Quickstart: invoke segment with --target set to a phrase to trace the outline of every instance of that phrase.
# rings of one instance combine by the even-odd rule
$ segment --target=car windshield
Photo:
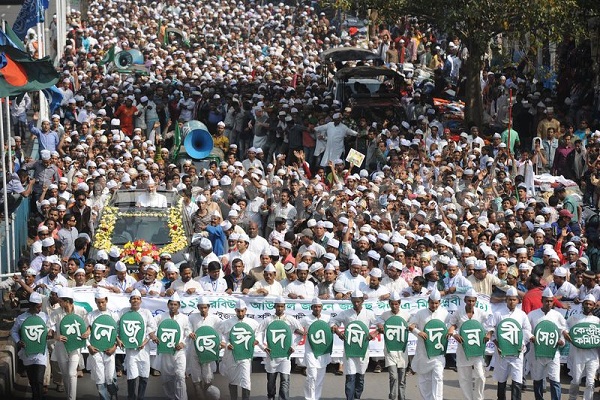
[[[120,212],[116,222],[113,234],[112,241],[113,245],[123,245],[128,242],[138,240],[142,240],[160,246],[172,242],[169,235],[168,218],[168,213],[165,209],[153,211],[147,210],[142,212],[138,211],[126,211]]]

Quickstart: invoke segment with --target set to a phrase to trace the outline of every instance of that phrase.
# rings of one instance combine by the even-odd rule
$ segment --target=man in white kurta
[[[100,351],[88,342],[87,345],[89,355],[87,359],[87,368],[91,373],[91,377],[95,384],[102,400],[110,400],[112,396],[117,394],[118,390],[116,377],[115,360],[116,342],[111,349],[104,351]],[[86,322],[92,334],[95,334],[92,329],[94,321],[100,316],[107,315],[117,322],[118,320],[116,313],[107,309],[108,297],[108,291],[99,288],[95,295],[95,300],[97,309],[88,314],[86,318]]]
[[[60,334],[60,324],[63,318],[69,314],[76,314],[85,320],[87,312],[84,308],[73,304],[74,297],[72,288],[62,287],[58,291],[60,307],[51,314],[49,324],[49,334],[53,333],[56,342],[54,351],[51,356],[53,360],[57,362],[62,375],[66,393],[67,400],[76,400],[77,396],[77,369],[81,352],[81,348],[68,353],[65,347],[66,337]],[[81,331],[80,337],[84,339],[88,338],[90,331],[84,327],[78,327]]]
[[[593,400],[595,385],[595,379],[599,366],[599,358],[597,349],[581,349],[571,344],[569,352],[568,365],[572,379],[569,390],[569,400],[577,400],[581,378],[585,376],[586,382],[583,398],[585,400]],[[596,299],[593,295],[589,294],[584,298],[582,305],[582,314],[573,314],[566,322],[569,330],[575,325],[581,323],[587,323],[600,324],[600,319],[592,314],[596,304]],[[564,333],[566,340],[572,343],[569,333]]]
[[[264,279],[256,282],[250,290],[248,294],[251,296],[281,296],[283,293],[283,287],[279,282],[275,280],[276,273],[276,269],[272,264],[268,264],[263,271],[263,275]]]
[[[304,395],[307,400],[316,400],[320,399],[327,365],[331,362],[331,354],[325,354],[315,357],[313,350],[307,340],[305,344],[305,352],[304,361],[306,368],[306,378],[304,388]],[[323,321],[329,324],[330,316],[322,314],[322,310],[323,306],[321,301],[318,297],[314,297],[311,303],[311,314],[301,319],[300,322],[306,333],[314,321]]]
[[[535,351],[529,351],[529,357],[530,373],[533,381],[535,400],[543,400],[543,381],[548,377],[550,385],[551,400],[560,400],[561,396],[560,371],[560,355],[557,350],[553,358],[547,358],[535,357]],[[533,333],[537,325],[543,321],[549,321],[554,323],[557,327],[559,331],[560,337],[558,344],[560,346],[564,345],[563,334],[567,331],[565,318],[559,312],[553,309],[554,295],[548,286],[542,293],[542,307],[538,309],[531,311],[528,315],[531,327]],[[530,340],[536,346],[536,338],[533,334]]]
[[[148,380],[150,373],[150,353],[148,343],[150,339],[150,334],[154,334],[156,330],[156,322],[150,310],[146,308],[141,308],[142,302],[142,296],[139,290],[135,289],[130,294],[129,301],[131,306],[121,310],[119,318],[124,314],[130,311],[138,312],[143,320],[144,324],[143,342],[135,349],[125,349],[126,356],[124,366],[127,373],[128,399],[144,399]],[[119,332],[118,343],[122,344],[125,341],[130,339],[124,336],[124,332]],[[136,388],[136,380],[138,380],[137,391]]]
[[[236,324],[241,322],[247,324],[255,333],[258,329],[259,325],[254,319],[246,317],[247,306],[244,300],[238,299],[235,308],[236,317],[224,320],[217,326],[217,330],[221,336],[222,340],[221,344],[225,349],[223,357],[220,363],[220,371],[227,379],[229,383],[230,400],[238,400],[238,387],[242,387],[242,400],[250,400],[252,359],[248,359],[236,361],[233,356],[233,347],[229,340],[232,329]],[[254,345],[259,342],[255,340]]]
[[[458,343],[456,354],[456,362],[459,379],[459,384],[465,400],[484,400],[485,378],[485,367],[483,357],[477,357],[467,358],[463,346],[463,340],[459,333],[462,325],[467,321],[472,320],[480,322],[488,334],[484,338],[485,343],[490,340],[491,334],[488,328],[491,328],[492,318],[480,309],[475,307],[477,300],[477,294],[471,287],[466,293],[464,298],[465,306],[459,309],[449,317],[449,336],[452,336]]]
[[[170,310],[155,317],[156,321],[156,326],[159,327],[162,321],[168,319],[173,319],[178,323],[180,332],[180,342],[175,345],[175,354],[158,354],[155,360],[155,369],[160,370],[163,388],[166,398],[181,400],[187,400],[187,395],[185,379],[186,373],[186,360],[185,341],[190,333],[190,327],[187,315],[179,313],[181,302],[178,293],[174,293],[169,299],[167,305]],[[150,336],[154,342],[158,344],[164,338],[160,338],[155,334]]]
[[[32,399],[37,400],[43,398],[44,376],[48,359],[48,351],[46,347],[43,353],[27,355],[25,352],[26,343],[21,339],[21,327],[25,320],[31,316],[39,316],[46,324],[48,320],[47,315],[42,310],[42,296],[36,292],[32,292],[29,298],[29,309],[25,312],[17,317],[11,330],[10,334],[16,345],[19,350],[18,355],[21,359],[25,368],[32,391]],[[33,337],[44,333],[35,331],[29,334]]]
[[[309,274],[308,271],[308,263],[300,262],[297,268],[297,279],[291,282],[284,288],[283,295],[284,297],[292,299],[313,299],[315,291],[313,283],[307,279]]]
[[[187,373],[191,376],[196,392],[198,398],[203,397],[206,390],[211,384],[213,379],[213,374],[216,369],[216,363],[214,362],[204,364],[200,364],[195,348],[194,342],[196,339],[196,330],[203,326],[216,327],[220,320],[217,316],[210,314],[209,310],[210,306],[208,299],[203,296],[198,300],[197,308],[199,312],[194,312],[189,315],[189,322],[191,330],[189,334],[189,342],[187,346]],[[219,347],[214,350],[219,352]]]
[[[519,300],[516,288],[510,287],[506,292],[506,308],[502,309],[494,314],[493,319],[493,326],[494,333],[492,337],[495,341],[497,336],[496,328],[501,321],[506,318],[510,318],[516,320],[521,327],[523,338],[522,343],[523,347],[518,356],[510,356],[502,357],[498,350],[497,341],[495,342],[497,351],[493,358],[494,366],[494,378],[498,381],[497,396],[498,400],[505,400],[507,381],[509,377],[512,379],[511,388],[511,400],[520,400],[522,391],[523,365],[523,355],[524,347],[531,339],[531,325],[526,313],[517,307]]]
[[[266,318],[260,325],[257,332],[259,342],[263,347],[263,349],[267,355],[264,360],[265,369],[267,373],[267,396],[269,400],[275,399],[276,393],[276,383],[278,373],[280,377],[279,394],[279,400],[289,400],[289,382],[291,370],[291,361],[289,357],[273,358],[269,355],[271,350],[268,346],[266,336],[268,327],[271,322],[279,320],[284,322],[290,327],[292,334],[303,335],[304,331],[298,320],[294,317],[285,314],[286,300],[280,296],[274,300],[275,311],[275,315]],[[296,342],[293,339],[292,343]],[[293,348],[289,350],[293,351]]]
[[[376,323],[376,316],[372,311],[363,307],[364,299],[363,293],[356,289],[351,295],[352,309],[344,310],[330,320],[330,325],[333,333],[337,335],[343,341],[345,337],[345,332],[339,328],[342,326],[346,326],[354,321],[358,321],[362,322],[368,327]],[[364,375],[367,369],[369,362],[369,355],[368,351],[364,358],[350,357],[346,357],[344,361],[345,387],[345,394],[347,400],[361,399],[360,398],[364,389]],[[378,336],[378,330],[371,332],[371,340]]]
[[[447,323],[448,317],[448,313],[446,309],[440,306],[441,297],[439,291],[435,290],[430,295],[428,301],[428,307],[420,310],[412,316],[409,322],[409,329],[417,338],[417,342],[416,351],[411,365],[413,370],[418,376],[418,383],[421,396],[425,400],[442,400],[443,396],[443,372],[445,365],[445,356],[441,355],[429,358],[426,351],[425,342],[428,336],[423,330],[426,324],[430,321],[434,319]]]
[[[389,396],[389,400],[405,400],[406,373],[406,369],[408,362],[408,356],[406,351],[389,351],[386,346],[384,349],[385,363],[388,370],[390,391]],[[390,297],[388,303],[391,309],[381,314],[379,318],[379,331],[383,333],[383,328],[386,321],[393,316],[398,316],[409,322],[409,314],[400,308],[401,301],[400,292],[393,292]]]
[[[333,116],[333,121],[323,125],[315,127],[315,131],[319,140],[326,140],[326,144],[320,166],[324,167],[328,166],[329,161],[333,161],[342,158],[344,151],[344,140],[346,136],[356,136],[357,132],[349,128],[341,122],[341,114],[336,112]]]

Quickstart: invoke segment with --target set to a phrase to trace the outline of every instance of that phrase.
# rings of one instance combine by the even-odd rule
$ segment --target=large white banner
[[[226,295],[206,295],[210,302],[210,312],[223,320],[235,317],[235,305],[237,297],[243,299],[247,305],[247,316],[260,322],[275,313],[274,308],[273,297],[236,296]],[[299,319],[311,313],[311,300],[294,300],[290,299],[286,306],[286,313]],[[167,304],[168,298],[162,297],[143,297],[142,307],[148,309],[155,315],[168,311]],[[75,303],[91,311],[95,309],[94,290],[75,288]],[[427,306],[427,296],[402,298],[401,307],[410,315]],[[344,310],[352,308],[351,302],[346,300],[323,300],[323,313],[333,316]],[[464,306],[463,295],[449,295],[442,299],[441,306],[447,308],[450,314]],[[116,294],[108,294],[108,308],[117,311],[129,306],[128,295]],[[191,296],[181,296],[181,313],[190,314],[197,311],[198,295]],[[366,300],[364,304],[365,308],[372,310],[378,316],[390,308],[387,301]],[[384,343],[381,333],[377,339],[371,341],[369,345],[369,353],[371,357],[383,357]],[[490,304],[488,297],[481,295],[475,305],[486,314],[492,314],[495,308],[504,304]],[[335,334],[332,357],[343,357],[343,343]],[[293,357],[302,357],[304,353],[304,338],[297,337],[295,343]],[[417,338],[409,333],[409,342],[407,348],[408,354],[412,355],[415,351]],[[457,344],[454,339],[450,338],[447,353],[455,353]],[[494,350],[493,343],[488,343],[487,351],[490,355]],[[265,354],[256,346],[255,356],[261,357]]]

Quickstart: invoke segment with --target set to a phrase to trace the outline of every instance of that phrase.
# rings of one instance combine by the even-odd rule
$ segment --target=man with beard
[[[390,290],[385,286],[381,285],[382,271],[378,268],[373,268],[369,273],[369,281],[368,285],[364,284],[360,289],[363,293],[365,299],[369,299],[371,300],[375,299],[380,301],[387,300],[390,296]]]
[[[330,161],[342,158],[344,151],[344,140],[346,136],[357,136],[357,132],[349,128],[345,125],[341,123],[341,114],[336,112],[333,116],[333,121],[323,125],[315,127],[315,131],[319,140],[326,141],[324,153],[320,163],[321,167],[327,167]]]
[[[156,279],[160,268],[155,264],[151,264],[146,267],[143,280],[137,281],[133,288],[139,290],[142,296],[155,297],[159,296],[164,291],[164,287],[161,281]]]
[[[147,192],[140,194],[137,199],[136,204],[137,207],[141,207],[164,208],[168,207],[167,199],[165,195],[159,194],[157,192],[157,187],[154,181],[148,181],[148,187]]]
[[[189,295],[202,292],[201,283],[193,279],[192,278],[193,274],[193,270],[191,265],[187,263],[182,263],[179,268],[180,277],[172,283],[170,287],[165,293],[166,296],[170,296],[174,293],[177,292],[181,294],[187,294]]]
[[[220,364],[220,371],[228,381],[230,397],[233,400],[238,400],[238,387],[242,387],[242,400],[250,400],[252,359],[235,360],[233,354],[233,346],[229,341],[231,331],[236,324],[241,322],[249,325],[252,330],[257,332],[259,325],[253,318],[246,318],[247,306],[243,299],[237,299],[235,308],[236,318],[232,318],[225,320],[217,326],[217,331],[222,335],[221,347],[225,349],[223,357]],[[256,339],[252,345],[259,344]]]
[[[285,288],[283,292],[283,296],[292,299],[312,299],[314,296],[314,285],[308,278],[308,264],[304,262],[299,262],[297,269],[297,279],[289,283]]]
[[[334,299],[335,297],[334,284],[336,280],[336,269],[332,264],[328,263],[324,269],[324,281],[318,284],[315,289],[315,296],[321,299]]]
[[[569,391],[569,400],[576,400],[578,396],[581,379],[584,375],[586,379],[583,400],[592,400],[595,387],[595,379],[599,364],[599,359],[597,349],[581,349],[571,344],[569,352],[569,358],[568,363],[572,378]],[[600,324],[600,319],[593,314],[596,303],[596,299],[593,295],[589,294],[584,298],[582,305],[582,314],[574,314],[566,321],[568,330],[579,323],[587,323]],[[569,332],[565,331],[563,335],[568,342],[572,343],[572,339]]]
[[[275,280],[276,270],[272,264],[268,264],[265,268],[263,273],[264,279],[256,282],[250,290],[248,294],[251,296],[281,296],[283,293],[283,287],[279,282]]]

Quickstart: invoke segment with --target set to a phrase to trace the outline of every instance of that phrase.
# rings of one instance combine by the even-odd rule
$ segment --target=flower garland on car
[[[147,255],[157,260],[160,253],[164,252],[173,253],[177,252],[183,249],[189,244],[183,227],[182,210],[183,201],[181,198],[176,207],[171,207],[168,213],[167,225],[169,229],[169,234],[171,242],[160,248],[150,243],[140,240],[126,243],[122,249],[112,244],[111,239],[113,235],[116,222],[119,217],[142,217],[146,216],[159,217],[165,216],[164,212],[155,212],[135,211],[119,212],[118,208],[109,206],[104,207],[100,222],[94,240],[96,248],[108,251],[112,248],[115,247],[121,251],[122,261],[126,263],[131,264],[139,262],[142,256]]]

